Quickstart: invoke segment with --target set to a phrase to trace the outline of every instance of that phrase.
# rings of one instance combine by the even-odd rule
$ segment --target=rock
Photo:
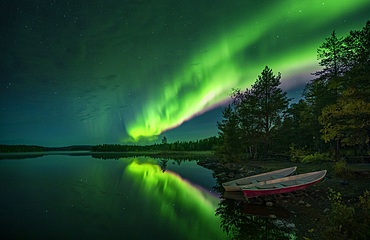
[[[341,185],[344,186],[348,185],[348,182],[346,181],[341,181]]]
[[[229,178],[234,178],[235,176],[236,175],[232,172],[231,171],[228,175]]]
[[[312,206],[310,205],[312,204],[307,203],[306,206],[307,208]]]
[[[301,200],[297,203],[302,205],[306,203],[302,200]]]
[[[295,224],[294,223],[290,223],[285,226],[288,228],[295,228]]]
[[[263,203],[263,200],[259,197],[255,197],[254,199],[259,202]]]
[[[289,192],[288,194],[287,192],[287,197],[289,198],[293,198],[294,196],[294,194],[293,194]]]
[[[276,194],[278,195],[274,195],[274,198],[277,199],[282,199],[284,197],[280,194]]]
[[[266,202],[266,206],[271,207],[273,206],[273,202]]]
[[[217,163],[217,168],[219,169],[223,169],[224,167],[224,165],[220,163]]]
[[[251,171],[247,171],[248,176],[249,175],[253,175],[256,174],[255,171],[249,170]]]
[[[243,172],[241,173],[245,172],[248,172],[247,166],[246,168],[245,166],[241,168],[240,167],[239,172]]]
[[[217,178],[225,178],[227,176],[226,173],[222,172],[224,173],[221,173],[214,176]]]

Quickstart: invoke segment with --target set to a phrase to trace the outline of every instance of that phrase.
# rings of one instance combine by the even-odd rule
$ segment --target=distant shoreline
[[[212,151],[156,151],[118,152],[97,152],[89,150],[60,150],[58,151],[51,151],[29,152],[0,152],[0,160],[23,159],[30,158],[34,158],[41,157],[47,155],[59,155],[82,156],[92,156],[93,158],[108,159],[115,159],[127,157],[133,157],[144,156],[158,158],[182,158],[186,159],[207,158],[214,156]]]

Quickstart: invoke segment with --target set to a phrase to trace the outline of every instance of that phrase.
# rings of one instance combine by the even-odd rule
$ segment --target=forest
[[[114,152],[135,152],[139,151],[143,152],[143,151],[147,152],[154,151],[164,151],[162,150],[169,151],[211,151],[217,149],[217,146],[220,144],[221,140],[220,138],[216,136],[198,140],[194,141],[178,141],[171,143],[167,143],[167,138],[164,136],[161,144],[144,145],[131,145],[109,144],[97,145],[92,147],[92,151],[101,152],[105,152],[109,151]]]
[[[245,90],[232,89],[232,103],[223,110],[223,120],[217,123],[219,131],[220,143],[215,150],[224,162],[235,161],[246,159],[267,158],[273,155],[288,155],[294,161],[301,161],[305,162],[329,160],[338,160],[343,157],[369,156],[370,118],[370,20],[362,30],[350,31],[347,37],[338,37],[334,30],[317,49],[317,58],[322,69],[312,74],[313,78],[305,87],[301,99],[296,103],[291,104],[285,93],[279,87],[281,74],[274,75],[273,71],[267,65],[258,77],[255,84]]]

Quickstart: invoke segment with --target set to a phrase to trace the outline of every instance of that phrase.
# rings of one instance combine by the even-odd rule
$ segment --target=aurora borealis
[[[229,99],[231,88],[249,88],[266,65],[282,75],[282,88],[297,99],[304,84],[314,77],[309,74],[319,69],[316,53],[317,48],[334,29],[339,36],[346,36],[350,30],[361,29],[369,19],[370,3],[366,0],[336,0],[322,1],[300,0],[266,1],[187,1],[181,2],[172,0],[156,1],[95,1],[79,0],[71,1],[44,0],[26,1],[22,0],[1,2],[0,71],[0,144],[32,144],[48,146],[112,143],[151,143],[165,134],[170,141],[194,140],[217,135],[216,121],[220,120],[222,108]]]
[[[174,165],[175,161],[170,161],[170,166],[176,168],[175,172],[167,169],[164,173],[158,165],[158,160],[143,157],[133,158],[108,159],[104,160],[95,159],[90,156],[73,156],[56,154],[16,161],[9,159],[0,160],[0,179],[1,183],[0,208],[0,233],[1,239],[154,239],[227,239],[220,226],[220,217],[214,215],[220,199],[210,192],[216,181],[212,175],[212,171],[198,166],[195,161],[191,162],[187,161]],[[195,170],[200,175],[201,179],[191,177]]]

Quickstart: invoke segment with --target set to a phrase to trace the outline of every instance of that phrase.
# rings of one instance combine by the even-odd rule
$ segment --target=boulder
[[[266,202],[266,206],[271,207],[273,206],[273,202]]]
[[[235,176],[236,175],[232,172],[231,171],[228,175],[229,178],[234,178]]]

